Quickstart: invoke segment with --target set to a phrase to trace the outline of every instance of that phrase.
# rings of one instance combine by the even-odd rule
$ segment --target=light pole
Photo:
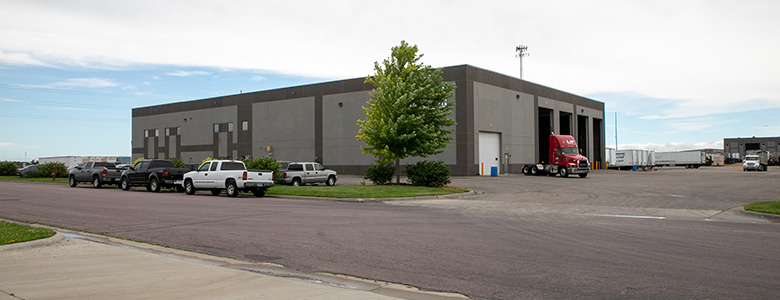
[[[519,78],[522,79],[523,77],[523,56],[527,56],[531,55],[527,52],[528,47],[524,45],[518,45],[516,48],[516,53],[517,51],[516,57],[518,57],[520,61],[520,74]]]

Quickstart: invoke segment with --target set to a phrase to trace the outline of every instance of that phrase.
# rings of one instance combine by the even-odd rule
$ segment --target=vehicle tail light
[[[103,169],[102,171],[102,175],[105,176],[107,175],[107,169]]]
[[[283,172],[282,175],[283,178],[287,178],[287,173],[285,172]]]
[[[247,180],[247,175],[248,175],[246,171],[244,171],[243,174],[242,178],[243,180]]]
[[[169,175],[167,171],[164,171],[161,176],[164,177],[168,177]]]

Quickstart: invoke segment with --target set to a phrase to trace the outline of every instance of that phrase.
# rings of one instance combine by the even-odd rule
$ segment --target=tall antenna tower
[[[524,45],[521,44],[516,47],[516,53],[517,51],[516,57],[518,57],[520,62],[520,74],[519,78],[522,79],[523,77],[523,56],[527,56],[531,55],[527,52],[528,47]]]

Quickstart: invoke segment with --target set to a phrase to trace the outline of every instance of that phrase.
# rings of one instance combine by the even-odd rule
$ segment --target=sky
[[[50,156],[131,156],[131,112],[133,108],[373,75],[373,64],[390,56],[390,48],[404,40],[419,47],[423,64],[439,67],[467,64],[518,78],[520,66],[516,46],[527,45],[529,56],[523,57],[523,79],[604,102],[606,147],[663,151],[722,147],[723,138],[780,135],[780,1],[720,1],[716,0],[656,1],[338,1],[148,1],[0,0],[0,160],[25,161]]]

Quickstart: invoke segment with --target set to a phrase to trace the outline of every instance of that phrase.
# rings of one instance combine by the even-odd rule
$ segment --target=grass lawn
[[[0,221],[0,245],[10,244],[35,240],[46,238],[53,236],[55,232],[49,229],[39,228],[2,221]]]
[[[422,187],[403,185],[371,185],[349,186],[298,186],[276,185],[268,190],[267,194],[272,195],[284,195],[307,196],[337,198],[385,198],[408,197],[425,196],[442,195],[467,192],[467,189],[453,188],[448,187],[442,188],[436,188]]]
[[[746,211],[747,210],[764,213],[775,214],[780,215],[780,201],[770,201],[768,202],[760,202],[751,204],[744,207]]]
[[[405,185],[378,185],[342,186],[298,186],[276,185],[268,190],[268,195],[282,195],[305,196],[336,198],[390,198],[405,197],[428,196],[442,195],[467,192],[467,189],[454,188],[450,187],[438,188],[420,187]],[[0,176],[0,180],[17,181],[67,184],[67,178],[58,178],[54,181],[49,178],[24,178],[17,176]]]
[[[58,183],[62,183],[67,184],[69,180],[65,177],[57,177],[55,181],[52,181],[51,177],[33,178],[25,178],[18,176],[0,176],[0,180],[13,181],[33,182]]]

